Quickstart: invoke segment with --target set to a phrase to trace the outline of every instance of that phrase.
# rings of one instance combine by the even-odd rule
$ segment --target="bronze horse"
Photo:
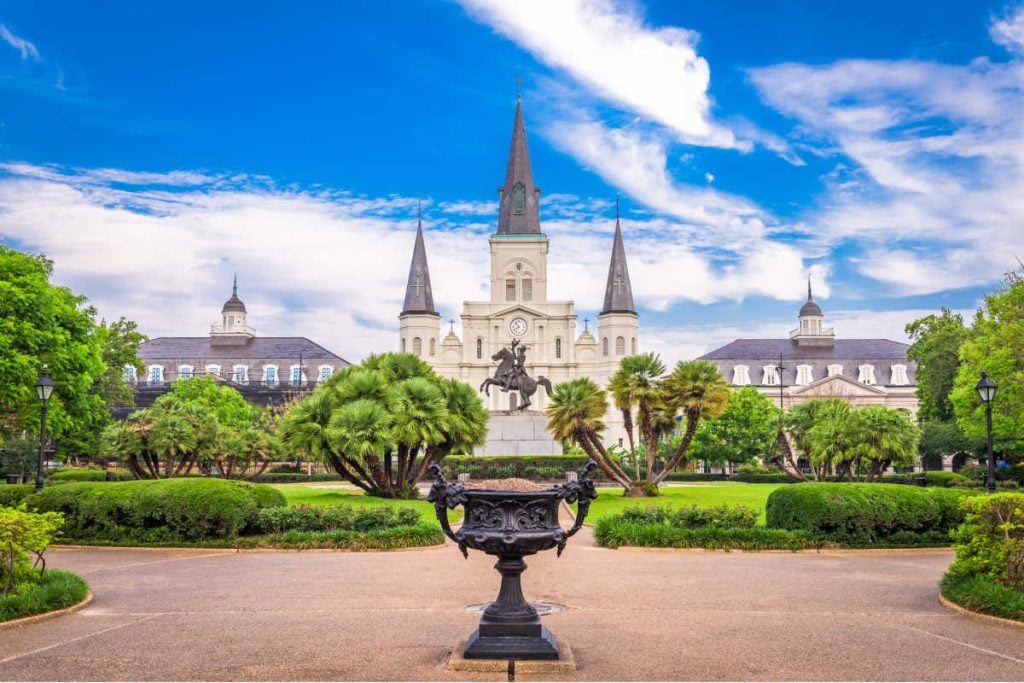
[[[536,393],[538,385],[544,386],[548,395],[552,394],[552,386],[549,380],[542,376],[535,379],[528,376],[524,370],[520,371],[516,366],[516,360],[513,352],[506,348],[502,348],[492,356],[492,360],[500,362],[494,376],[486,378],[479,388],[489,397],[489,386],[498,386],[504,391],[515,390],[519,392],[522,402],[517,406],[517,410],[522,410],[531,405],[530,397]],[[514,373],[511,378],[506,389],[505,377],[510,373]]]

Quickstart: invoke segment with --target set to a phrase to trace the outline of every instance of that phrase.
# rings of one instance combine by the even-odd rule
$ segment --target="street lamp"
[[[36,492],[41,491],[43,487],[44,449],[45,448],[47,407],[56,385],[49,375],[47,366],[44,363],[40,378],[34,385],[38,396],[42,403],[39,455],[37,474],[35,489]]]
[[[975,388],[981,399],[985,403],[987,431],[987,448],[988,462],[986,488],[988,493],[995,493],[996,488],[995,471],[995,464],[993,450],[992,425],[992,404],[998,386],[989,379],[986,371],[982,370],[980,380]]]

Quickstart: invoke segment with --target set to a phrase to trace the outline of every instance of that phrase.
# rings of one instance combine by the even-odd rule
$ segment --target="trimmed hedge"
[[[394,508],[385,506],[368,508],[364,507],[355,508],[347,505],[320,507],[302,505],[287,507],[275,507],[259,510],[254,527],[259,533],[283,533],[291,531],[314,532],[328,532],[338,530],[364,532],[374,531],[402,526],[410,526],[418,524],[420,520],[420,512],[412,507]]]
[[[964,521],[965,513],[960,504],[967,493],[960,490],[911,487],[891,484],[841,483],[802,483],[777,489],[769,495],[766,505],[767,526],[771,528],[808,531],[844,545],[949,545],[949,531]]]
[[[278,548],[302,550],[307,549],[333,549],[357,551],[387,550],[438,545],[444,542],[445,536],[437,525],[427,522],[421,522],[411,525],[402,525],[368,531],[360,531],[339,529],[323,532],[299,531],[295,530],[277,534],[241,537],[232,541],[232,547],[245,548]]]
[[[251,481],[258,483],[265,483],[269,484],[321,482],[332,481],[341,481],[342,477],[336,473],[316,473],[309,475],[304,473],[286,472],[266,472],[256,476]]]
[[[205,478],[183,478],[110,483],[71,483],[48,488],[29,497],[27,503],[31,510],[63,512],[65,516],[64,540],[172,542],[236,537],[252,526],[260,508],[287,505],[283,494],[269,486]]]
[[[75,482],[106,482],[107,470],[89,467],[90,468],[63,468],[48,474],[46,480],[48,484],[59,484]],[[134,478],[128,471],[113,471],[118,481],[130,481]]]
[[[5,485],[0,484],[0,507],[16,507],[26,500],[34,492],[34,484],[27,484]]]
[[[628,521],[617,515],[609,515],[599,519],[594,528],[595,541],[601,546],[616,548],[622,546],[684,548],[701,548],[717,550],[798,550],[819,547],[819,543],[809,531],[792,531],[759,527],[747,527],[733,528],[710,526],[698,528],[684,528],[667,522],[647,523]]]

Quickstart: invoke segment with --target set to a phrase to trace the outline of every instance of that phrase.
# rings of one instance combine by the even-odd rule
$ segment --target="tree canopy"
[[[109,419],[105,400],[94,387],[105,371],[102,338],[97,332],[94,311],[83,297],[49,282],[54,266],[43,256],[26,254],[0,245],[0,430],[10,432],[21,430],[38,433],[41,407],[33,386],[39,377],[41,366],[46,364],[57,386],[48,405],[47,433],[55,438],[59,452],[72,454],[90,452],[97,430]]]
[[[690,458],[718,465],[726,462],[735,464],[751,462],[756,459],[762,462],[767,462],[776,458],[778,430],[780,411],[773,401],[753,387],[749,386],[730,392],[725,408],[721,414],[700,424],[695,435]]]
[[[475,391],[462,381],[440,378],[425,361],[412,354],[386,353],[369,357],[360,364],[346,368],[316,388],[313,394],[290,409],[283,419],[278,432],[284,444],[290,449],[326,463],[346,479],[371,495],[386,497],[413,498],[417,495],[416,485],[430,466],[454,452],[467,453],[486,436],[488,414]]]
[[[959,351],[962,344],[968,337],[969,332],[960,314],[955,314],[943,307],[939,315],[932,314],[916,320],[906,325],[906,331],[913,342],[907,352],[908,359],[917,362],[916,377],[917,384],[916,392],[919,403],[917,415],[922,420],[950,421],[955,417],[950,396],[960,365]]]

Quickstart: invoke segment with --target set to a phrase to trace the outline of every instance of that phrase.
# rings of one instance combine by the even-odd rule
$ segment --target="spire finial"
[[[421,207],[422,202],[421,198],[417,198],[417,206],[418,224],[421,225],[422,221],[422,205]]]
[[[617,192],[616,197],[616,219],[618,222],[620,215],[620,196]]]
[[[809,275],[808,278],[808,301],[812,301],[811,279]]]
[[[521,102],[522,95],[522,91],[521,87],[524,79],[521,76],[517,75],[515,79],[517,86],[517,102]]]
[[[233,287],[233,296],[237,296],[237,273],[234,274]]]

